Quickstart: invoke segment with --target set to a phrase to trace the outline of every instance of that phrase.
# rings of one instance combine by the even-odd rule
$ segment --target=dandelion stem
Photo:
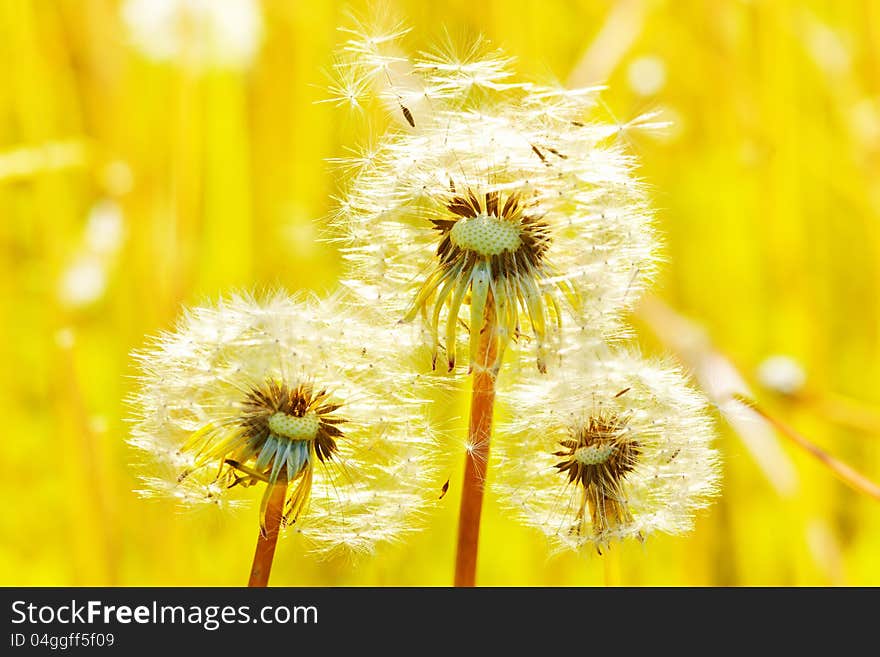
[[[454,584],[458,587],[471,587],[475,585],[479,535],[484,488],[488,460],[495,396],[495,363],[498,347],[498,338],[494,323],[494,300],[490,297],[486,306],[476,362],[472,363],[473,369],[471,405],[468,444],[465,461],[459,520],[458,541]]]
[[[267,587],[281,523],[288,485],[285,473],[282,471],[272,488],[265,512],[265,529],[261,528],[258,538],[248,585],[250,587]]]

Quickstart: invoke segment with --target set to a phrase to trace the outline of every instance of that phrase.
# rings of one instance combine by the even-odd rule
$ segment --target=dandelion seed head
[[[58,284],[57,294],[60,301],[66,306],[72,308],[86,307],[100,300],[104,295],[107,285],[107,274],[104,264],[97,257],[86,255],[78,258],[64,270]]]
[[[612,542],[629,538],[643,539],[653,532],[679,534],[691,529],[694,511],[707,505],[715,493],[719,476],[717,454],[710,444],[715,434],[705,399],[688,385],[680,370],[666,363],[645,360],[633,352],[614,351],[597,343],[583,343],[566,355],[561,366],[542,381],[513,384],[502,397],[510,408],[510,419],[498,429],[505,439],[496,442],[495,490],[501,501],[525,523],[542,531],[557,549],[602,548]]]
[[[263,34],[263,21],[259,3],[254,0],[126,0],[122,7],[122,17],[134,46],[149,59],[162,62],[173,61],[200,69],[245,69],[252,63],[259,49]]]
[[[799,362],[790,356],[776,354],[767,358],[759,365],[757,372],[758,379],[763,386],[782,395],[795,395],[802,390],[806,382],[806,373]]]
[[[423,376],[400,354],[413,334],[407,330],[378,332],[338,296],[327,299],[293,298],[279,292],[260,296],[237,294],[185,311],[174,331],[160,334],[147,348],[134,354],[139,367],[138,389],[131,401],[134,412],[131,444],[140,450],[144,459],[143,495],[174,498],[184,507],[203,504],[222,506],[243,502],[242,489],[261,485],[267,495],[273,483],[286,480],[289,489],[283,517],[293,532],[302,535],[319,555],[371,551],[376,543],[394,541],[415,528],[433,489],[434,469],[429,459],[437,431],[424,413]]]
[[[99,301],[105,294],[120,250],[125,238],[125,223],[121,208],[113,200],[103,199],[94,204],[87,215],[82,237],[81,244],[66,267],[61,273],[57,284],[56,293],[59,300],[65,307],[76,309],[86,308]]]
[[[102,256],[111,256],[118,252],[125,238],[125,223],[122,211],[118,204],[111,200],[105,199],[95,204],[90,211],[86,223],[84,239],[86,248],[92,253]]]
[[[474,367],[478,330],[487,316],[500,340],[498,367],[507,348],[528,345],[542,371],[564,324],[588,326],[597,333],[614,333],[618,315],[633,303],[654,273],[656,239],[646,189],[634,174],[635,160],[622,148],[619,126],[604,123],[596,117],[596,89],[569,89],[517,81],[511,68],[512,60],[479,39],[462,51],[448,42],[429,52],[407,57],[396,43],[393,56],[385,54],[402,32],[397,28],[374,40],[361,27],[343,49],[342,62],[375,78],[371,89],[384,85],[384,93],[404,120],[386,131],[362,156],[347,159],[351,176],[333,219],[350,269],[345,284],[369,302],[383,305],[396,319],[419,320],[426,327],[435,362],[443,351],[450,370],[460,361]],[[468,358],[456,358],[461,348],[469,347]]]
[[[666,82],[666,67],[664,61],[659,57],[652,55],[646,55],[633,60],[627,71],[627,76],[630,88],[638,94],[644,96],[654,95],[663,89]]]

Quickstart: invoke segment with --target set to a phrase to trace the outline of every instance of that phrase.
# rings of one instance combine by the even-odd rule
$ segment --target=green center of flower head
[[[320,427],[320,421],[317,414],[313,412],[309,412],[300,417],[287,414],[283,412],[275,412],[268,418],[268,426],[271,433],[293,440],[310,441],[315,439]]]
[[[450,232],[450,237],[453,243],[460,248],[488,257],[498,255],[506,251],[516,251],[521,245],[520,231],[518,227],[510,222],[492,215],[481,214],[477,216],[456,221]]]
[[[611,444],[595,445],[581,447],[576,449],[573,455],[574,459],[579,463],[583,465],[597,465],[606,462],[613,453],[615,449],[615,445]]]

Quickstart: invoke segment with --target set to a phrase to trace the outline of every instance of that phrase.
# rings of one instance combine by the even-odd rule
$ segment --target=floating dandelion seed
[[[352,110],[361,110],[364,99],[369,96],[370,79],[366,72],[340,62],[335,64],[330,72],[329,97],[318,102],[330,102],[339,107],[346,107]]]
[[[506,401],[516,413],[504,428],[507,440],[499,442],[499,463],[496,469],[497,491],[504,504],[518,513],[524,522],[538,528],[559,545],[577,550],[589,545],[600,549],[613,541],[628,538],[642,539],[653,531],[680,533],[691,528],[693,511],[706,505],[715,491],[718,475],[716,452],[709,446],[715,432],[707,413],[707,402],[687,384],[679,370],[664,364],[646,361],[633,354],[609,352],[608,348],[581,343],[576,351],[567,353],[559,369],[544,383],[514,385]]]
[[[287,487],[281,519],[311,540],[318,552],[368,552],[376,542],[394,540],[415,526],[418,514],[434,491],[432,468],[425,462],[435,434],[422,413],[424,402],[418,395],[421,377],[398,356],[407,334],[378,333],[349,312],[338,299],[300,301],[278,293],[260,300],[247,296],[236,296],[186,312],[175,332],[161,335],[150,348],[137,354],[141,369],[139,390],[133,400],[137,413],[131,442],[164,467],[165,477],[147,477],[145,495],[174,495],[182,504],[225,503],[236,490],[265,483],[260,518],[264,533],[272,490],[279,484]]]
[[[405,109],[406,125],[388,131],[370,151],[370,159],[337,160],[356,172],[334,218],[344,234],[344,254],[353,267],[346,284],[369,301],[380,304],[406,321],[421,316],[429,330],[435,363],[443,347],[450,371],[457,361],[456,342],[463,325],[470,334],[469,365],[475,365],[481,327],[489,326],[500,343],[493,369],[499,368],[508,346],[519,338],[533,340],[539,370],[545,370],[548,353],[567,318],[597,333],[614,331],[618,314],[634,301],[653,272],[655,238],[645,191],[633,174],[633,161],[620,147],[617,128],[591,119],[595,89],[570,90],[513,81],[509,60],[480,42],[460,57],[449,47],[406,61],[407,79],[399,82],[400,53],[382,54],[392,38],[374,39],[363,29],[353,31],[344,51],[350,68],[387,86]],[[413,79],[420,85],[417,93],[412,92]]]

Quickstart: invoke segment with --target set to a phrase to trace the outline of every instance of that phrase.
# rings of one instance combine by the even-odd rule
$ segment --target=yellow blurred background
[[[317,242],[317,221],[331,211],[338,184],[326,162],[358,137],[346,114],[321,101],[347,9],[370,12],[364,3],[272,1],[213,2],[213,12],[232,12],[216,21],[162,21],[162,11],[208,4],[195,0],[0,0],[0,355],[3,444],[0,478],[0,585],[237,585],[245,583],[256,537],[256,508],[223,515],[179,513],[170,502],[140,500],[127,436],[125,398],[133,386],[129,351],[144,345],[144,336],[171,326],[181,307],[233,288],[280,284],[292,289],[332,290],[342,267],[333,246]],[[657,136],[631,134],[628,138],[652,187],[667,261],[654,294],[701,326],[773,413],[875,480],[880,479],[880,427],[873,407],[880,403],[880,349],[880,2],[671,1],[400,0],[388,6],[414,28],[407,41],[414,50],[431,47],[445,25],[453,35],[483,34],[516,58],[520,74],[584,84],[607,82],[605,117],[622,121],[654,109],[673,124]],[[686,537],[655,537],[617,549],[620,583],[635,585],[880,585],[880,502],[849,490],[812,458],[767,432],[751,450],[719,415],[724,466],[723,494]],[[425,532],[354,567],[343,561],[315,562],[292,540],[281,541],[271,579],[277,585],[446,585],[452,582],[460,463],[448,494]],[[549,558],[545,538],[505,517],[489,496],[483,526],[478,583],[489,585],[575,585],[604,583],[602,559],[572,555]],[[755,369],[772,354],[787,354],[806,375],[809,394],[785,397],[760,387]],[[645,351],[665,350],[643,320],[636,321]]]

